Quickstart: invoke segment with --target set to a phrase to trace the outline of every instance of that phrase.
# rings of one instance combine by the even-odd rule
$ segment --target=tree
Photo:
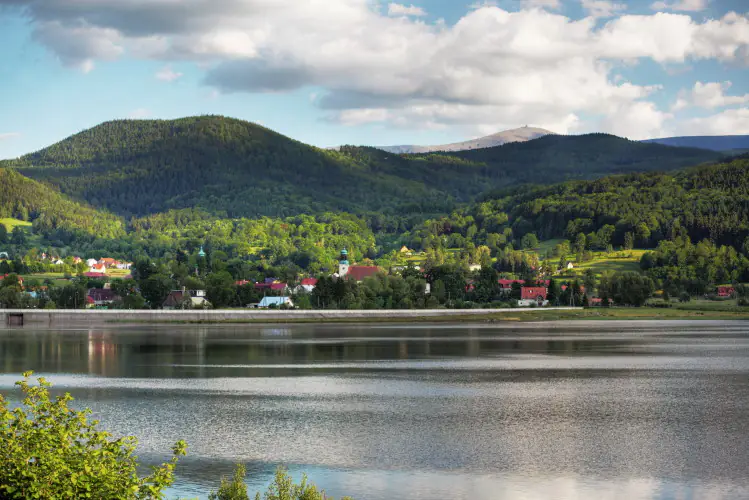
[[[181,440],[173,446],[171,460],[154,469],[150,476],[138,477],[136,450],[137,440],[133,437],[114,438],[111,434],[98,428],[98,420],[89,420],[90,410],[77,411],[67,406],[74,399],[67,393],[51,401],[49,393],[50,382],[38,377],[38,386],[30,382],[31,372],[25,372],[23,380],[16,383],[25,396],[21,406],[12,408],[1,395],[0,398],[0,497],[21,499],[30,498],[82,498],[159,499],[164,498],[163,490],[173,483],[173,472],[179,457],[185,455],[187,445]]]
[[[628,232],[625,234],[624,243],[624,247],[626,250],[630,250],[634,248],[634,242],[635,240],[634,235],[632,232]]]
[[[237,464],[233,476],[231,480],[224,477],[221,478],[221,482],[218,491],[209,493],[209,500],[249,500],[249,497],[245,481],[246,471],[246,467],[242,464]]]
[[[233,277],[228,272],[224,271],[209,274],[206,279],[206,299],[212,304],[214,308],[222,308],[228,306],[234,301],[236,294]]]
[[[160,274],[155,274],[150,276],[140,283],[141,293],[152,309],[157,309],[161,307],[167,297],[174,287],[173,281],[167,276]]]
[[[11,240],[11,244],[19,246],[25,245],[27,240],[26,233],[20,226],[16,226],[12,231]]]
[[[528,233],[521,238],[521,247],[524,249],[532,249],[538,247],[539,243],[537,236],[533,233]]]
[[[0,244],[6,244],[8,241],[8,232],[6,227],[4,224],[0,223]]]

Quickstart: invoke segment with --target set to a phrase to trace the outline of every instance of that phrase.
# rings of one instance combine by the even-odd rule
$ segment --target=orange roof
[[[380,272],[380,268],[376,266],[350,266],[347,273],[346,277],[352,279],[356,281],[363,281],[365,278],[373,276]]]

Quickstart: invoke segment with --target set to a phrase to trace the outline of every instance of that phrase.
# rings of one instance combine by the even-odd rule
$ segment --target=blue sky
[[[672,135],[749,134],[749,4],[744,0],[668,0],[664,1],[586,0],[500,0],[493,2],[430,0],[396,3],[367,0],[301,0],[291,3],[280,0],[93,0],[0,0],[0,158],[16,157],[48,145],[71,134],[107,120],[123,118],[172,118],[200,114],[221,114],[257,122],[299,140],[322,147],[340,144],[436,144],[462,140],[528,124],[560,133],[608,132],[636,139]]]

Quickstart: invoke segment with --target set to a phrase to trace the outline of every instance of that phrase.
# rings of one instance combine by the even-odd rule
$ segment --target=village
[[[123,284],[133,279],[134,263],[109,257],[83,259],[77,256],[62,258],[58,256],[32,250],[24,256],[22,262],[31,272],[22,274],[16,273],[19,288],[27,298],[36,299],[47,296],[50,286],[63,286],[86,281],[86,293],[80,303],[75,299],[73,306],[100,309],[123,307],[123,298],[118,291],[123,289]],[[551,305],[576,306],[606,306],[614,304],[612,299],[586,292],[586,286],[575,278],[561,279],[556,292],[552,288],[553,278],[544,277],[533,280],[498,277],[496,299],[512,303],[518,307],[543,307]],[[258,299],[238,306],[262,309],[292,309],[298,307],[296,300],[314,293],[318,283],[317,277],[302,277],[292,282],[286,282],[278,278],[267,277],[259,281],[235,280],[233,285],[238,288],[249,289],[252,293],[244,295]],[[427,273],[420,267],[422,256],[403,246],[398,253],[404,263],[387,269],[371,264],[352,264],[349,260],[349,252],[344,248],[338,257],[337,270],[329,278],[350,282],[361,283],[370,278],[388,275],[401,275],[407,272],[415,273],[426,281],[423,292],[427,296],[433,292]],[[156,307],[167,310],[214,308],[205,289],[183,287],[170,291]],[[465,280],[465,291],[468,296],[475,292],[482,265],[472,263],[467,266],[468,276]],[[0,254],[0,278],[4,279],[11,275],[8,254],[4,252]],[[720,299],[729,299],[735,296],[734,286],[717,286],[714,295]],[[570,261],[565,261],[557,272],[571,272],[575,265]],[[206,258],[202,246],[197,257]],[[577,288],[571,293],[566,293],[570,285]],[[560,294],[564,294],[566,302],[560,303]]]

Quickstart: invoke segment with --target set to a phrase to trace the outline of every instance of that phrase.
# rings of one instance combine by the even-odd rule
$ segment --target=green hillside
[[[11,169],[0,168],[0,221],[9,221],[6,227],[19,225],[23,227],[31,221],[35,232],[49,236],[66,237],[85,235],[106,238],[115,238],[125,235],[124,223],[120,218],[71,200],[48,186],[27,178]]]
[[[58,187],[63,193],[127,217],[195,207],[220,215],[232,217],[283,216],[330,211],[371,212],[400,216],[446,213],[484,191],[531,182],[557,182],[569,179],[600,177],[611,173],[674,169],[720,158],[720,153],[639,143],[604,135],[542,138],[531,142],[449,154],[398,155],[371,148],[344,147],[339,151],[328,151],[306,145],[251,123],[215,115],[174,120],[129,120],[106,122],[11,164],[23,174]]]
[[[487,195],[481,201],[454,212],[451,216],[427,222],[411,236],[410,245],[418,247],[445,237],[459,247],[465,240],[477,245],[501,246],[513,242],[516,247],[530,245],[537,247],[536,241],[557,238],[570,239],[573,248],[579,238],[585,250],[605,250],[609,247],[631,246],[654,249],[661,241],[687,235],[693,241],[708,239],[716,243],[742,249],[749,235],[749,159],[746,155],[717,164],[693,168],[671,173],[646,173],[612,176],[590,181],[574,181],[543,187],[523,187]]]

